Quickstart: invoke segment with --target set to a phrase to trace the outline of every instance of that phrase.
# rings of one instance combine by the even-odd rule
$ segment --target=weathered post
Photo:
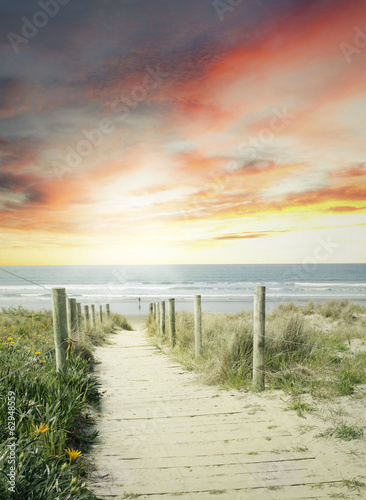
[[[162,336],[165,334],[165,301],[161,301],[160,304],[160,332]]]
[[[91,326],[94,327],[96,326],[95,309],[95,305],[93,303],[91,306]]]
[[[169,326],[171,344],[172,348],[174,348],[176,344],[176,340],[175,319],[175,299],[171,298],[168,303],[169,305],[169,322],[170,328]]]
[[[158,330],[160,323],[160,302],[157,302],[156,305],[156,326]]]
[[[52,291],[53,317],[54,337],[56,361],[56,370],[60,371],[64,369],[66,364],[66,355],[67,345],[66,338],[68,338],[66,303],[66,293],[65,288],[53,288]]]
[[[254,309],[253,332],[253,385],[255,390],[259,391],[263,391],[265,387],[265,286],[256,286],[254,294]]]
[[[202,326],[201,303],[201,295],[195,295],[194,300],[194,312],[195,334],[195,357],[197,358],[201,357],[202,353]]]
[[[106,315],[108,320],[110,320],[111,316],[110,309],[110,305],[108,304],[105,305],[105,309]]]
[[[156,322],[156,303],[153,303],[153,313],[154,319]]]
[[[84,305],[84,312],[85,326],[89,326],[90,322],[89,307],[88,305]]]
[[[82,329],[82,318],[81,305],[78,301],[76,304],[77,310],[77,328],[79,333],[81,333]]]
[[[76,299],[74,298],[67,298],[66,302],[67,316],[67,320],[68,330],[69,336],[73,335],[75,332],[77,328],[77,318]]]
[[[151,303],[149,303],[149,319],[151,320],[153,317],[153,304]]]
[[[103,321],[103,312],[102,305],[99,305],[99,320],[101,324]]]

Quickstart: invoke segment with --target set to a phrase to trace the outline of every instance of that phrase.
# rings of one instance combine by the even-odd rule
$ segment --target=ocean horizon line
[[[173,263],[167,264],[163,263],[159,264],[153,263],[118,264],[119,263],[105,264],[33,264],[0,264],[0,268],[3,267],[51,267],[55,266],[60,267],[60,266],[69,267],[73,266],[78,267],[101,267],[124,266],[159,266],[163,267],[172,266],[234,266],[259,266],[268,265],[272,266],[299,265],[305,266],[314,265],[328,266],[349,265],[366,265],[366,262],[328,262],[330,263],[322,262],[290,262],[278,263],[264,262],[262,263]]]

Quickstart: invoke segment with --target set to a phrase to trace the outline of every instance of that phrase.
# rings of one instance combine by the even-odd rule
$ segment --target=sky
[[[365,262],[366,158],[366,1],[362,0],[21,0],[0,0],[0,219],[1,265],[76,264],[324,263]]]

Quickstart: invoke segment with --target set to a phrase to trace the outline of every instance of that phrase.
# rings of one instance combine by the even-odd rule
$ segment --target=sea
[[[34,310],[52,309],[51,289],[57,287],[64,287],[68,297],[74,297],[82,304],[109,304],[112,311],[121,313],[142,315],[147,314],[149,303],[175,298],[177,311],[193,311],[194,295],[201,295],[203,310],[209,312],[237,312],[251,309],[253,304],[254,286],[261,285],[266,287],[266,309],[271,312],[280,304],[286,302],[304,303],[310,300],[321,302],[331,300],[347,300],[366,306],[366,264],[326,264],[309,263],[305,264],[245,264],[211,265],[83,265],[33,266],[4,266],[0,268],[0,307],[19,307]]]

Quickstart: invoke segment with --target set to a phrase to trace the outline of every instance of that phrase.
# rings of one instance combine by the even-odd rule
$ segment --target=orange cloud
[[[289,228],[288,230],[274,231],[266,231],[250,232],[235,234],[231,234],[220,236],[215,237],[214,239],[217,240],[226,240],[247,239],[266,238],[271,237],[278,234],[290,232]]]

